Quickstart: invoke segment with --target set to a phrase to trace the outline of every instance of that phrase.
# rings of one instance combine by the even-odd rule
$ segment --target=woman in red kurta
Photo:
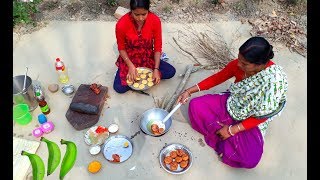
[[[121,17],[117,23],[115,31],[119,53],[119,56],[116,62],[118,69],[114,82],[114,88],[117,93],[124,93],[131,89],[127,84],[126,80],[133,82],[136,78],[138,76],[136,68],[139,67],[145,67],[153,69],[153,76],[155,84],[159,83],[161,79],[168,79],[174,76],[176,71],[174,67],[166,62],[159,60],[162,52],[162,31],[160,18],[155,14],[149,11],[150,4],[150,0],[130,0],[130,7],[131,11]]]
[[[189,115],[191,127],[204,135],[206,143],[218,153],[222,161],[230,166],[240,168],[252,168],[256,166],[260,160],[263,152],[263,148],[264,140],[263,135],[270,121],[265,121],[281,109],[286,100],[287,84],[287,78],[281,67],[275,64],[271,60],[274,56],[272,48],[268,41],[261,37],[251,37],[239,49],[238,58],[228,63],[225,68],[184,91],[178,98],[179,102],[184,104],[191,94],[203,90],[207,90],[235,76],[235,81],[230,87],[228,92],[217,94],[209,94],[191,99],[189,106]]]

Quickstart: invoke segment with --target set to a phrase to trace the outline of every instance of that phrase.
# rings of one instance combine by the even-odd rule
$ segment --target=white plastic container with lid
[[[59,82],[64,84],[68,82],[69,81],[68,72],[67,74],[67,69],[63,61],[62,62],[60,58],[56,58],[55,66],[56,70],[56,71],[58,74],[58,78]]]

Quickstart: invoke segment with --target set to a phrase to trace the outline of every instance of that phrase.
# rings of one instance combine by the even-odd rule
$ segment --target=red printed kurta
[[[201,90],[206,90],[211,88],[233,77],[235,77],[235,82],[239,82],[239,81],[243,80],[244,75],[244,71],[243,71],[237,66],[238,60],[239,59],[235,59],[227,64],[225,68],[200,82],[198,85]],[[242,121],[242,125],[246,128],[244,129],[249,129],[256,126],[261,123],[267,120],[267,118],[262,119],[258,119],[253,117],[250,117]],[[269,61],[266,66],[267,67],[268,67],[274,64],[274,62],[270,61]]]
[[[126,50],[129,58],[133,64],[137,67],[147,67],[153,69],[155,64],[154,57],[154,52],[162,52],[162,37],[161,22],[159,17],[152,12],[148,12],[148,14],[144,24],[140,32],[138,32],[136,23],[131,15],[131,11],[121,17],[117,23],[115,32],[117,40],[118,50]],[[126,77],[128,73],[128,67],[120,55],[119,56],[115,64],[119,67],[121,83],[123,85],[127,85],[126,81]]]

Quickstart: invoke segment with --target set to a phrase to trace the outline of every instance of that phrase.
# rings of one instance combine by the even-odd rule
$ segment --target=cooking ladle
[[[26,72],[25,73],[23,86],[22,93],[25,89],[26,85],[26,80],[28,69],[28,67],[26,67]]]
[[[150,126],[148,129],[152,130],[150,131],[153,132],[152,127],[152,125],[157,125],[159,129],[162,128],[163,128],[163,133],[165,130],[165,123],[168,119],[169,121],[169,119],[178,108],[179,110],[179,107],[183,104],[179,102],[171,111],[168,115],[166,115],[164,119],[160,120],[155,120],[150,123],[147,123],[151,125]],[[188,98],[187,98],[183,101],[187,101]]]

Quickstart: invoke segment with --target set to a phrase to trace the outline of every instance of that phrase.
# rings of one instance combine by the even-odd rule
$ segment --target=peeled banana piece
[[[70,170],[71,170],[75,163],[77,156],[77,147],[75,143],[71,141],[66,141],[68,140],[61,139],[60,143],[63,144],[64,144],[68,147],[66,147],[66,151],[63,158],[60,169],[60,174],[59,176],[60,180],[64,180],[63,179]]]
[[[47,144],[48,152],[49,158],[48,156],[47,172],[47,176],[48,176],[53,173],[58,166],[60,162],[61,158],[61,152],[59,146],[54,142],[47,139],[43,137],[41,137],[40,141],[42,141],[46,143]]]
[[[32,168],[33,180],[42,180],[44,179],[45,171],[45,166],[43,161],[38,155],[26,152],[27,151],[23,151],[22,150],[21,155],[24,155],[28,157],[31,163]]]

